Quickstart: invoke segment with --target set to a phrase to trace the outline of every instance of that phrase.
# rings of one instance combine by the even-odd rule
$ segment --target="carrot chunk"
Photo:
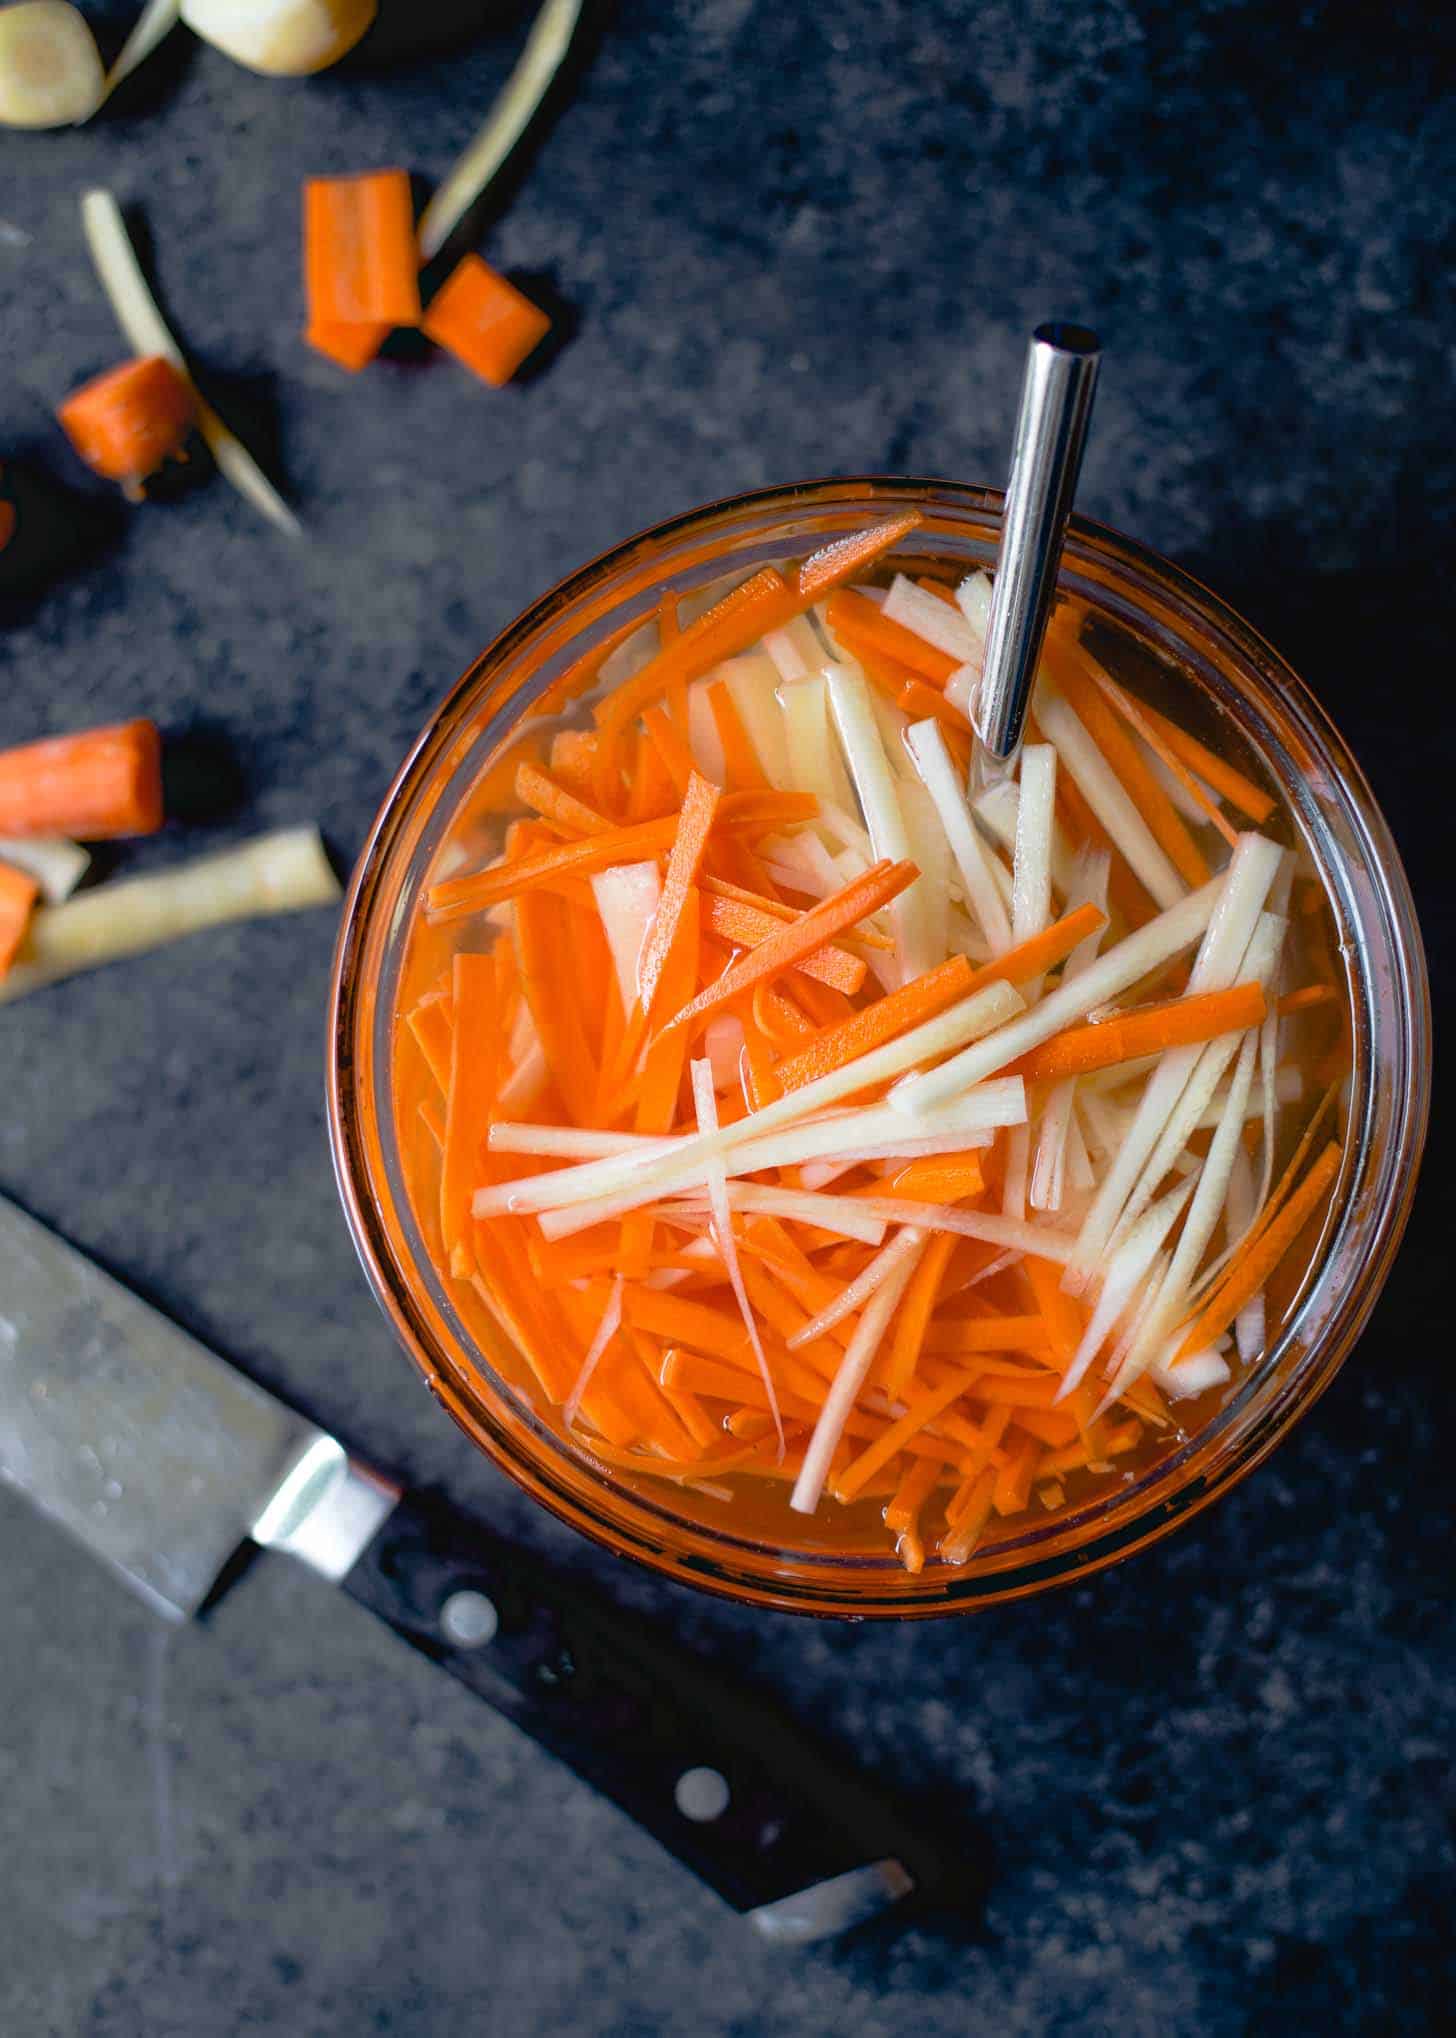
[[[424,332],[492,388],[506,384],[550,330],[551,319],[503,276],[474,254],[466,255],[436,293],[421,321]]]
[[[154,356],[126,362],[84,384],[60,405],[56,415],[77,454],[95,472],[120,484],[129,498],[141,500],[143,485],[169,458],[184,458],[185,442],[196,421],[196,401],[190,385],[168,358]]]
[[[156,832],[163,825],[160,733],[150,720],[139,720],[41,741],[0,752],[0,833],[16,836],[58,834],[94,841]]]
[[[4,976],[22,944],[39,892],[38,881],[29,874],[4,863],[0,863],[0,977]]]

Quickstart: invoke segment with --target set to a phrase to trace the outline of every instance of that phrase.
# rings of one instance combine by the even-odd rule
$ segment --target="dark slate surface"
[[[222,400],[271,446],[312,534],[290,550],[218,485],[126,517],[107,557],[7,623],[0,641],[0,739],[141,711],[237,774],[232,806],[125,859],[138,869],[264,825],[317,816],[346,859],[423,713],[480,644],[545,584],[624,532],[708,496],[817,471],[887,468],[998,478],[1023,333],[1048,313],[1095,321],[1110,347],[1084,506],[1202,572],[1268,631],[1332,704],[1384,796],[1421,892],[1440,996],[1449,983],[1448,772],[1452,590],[1453,29],[1426,5],[1141,0],[781,7],[759,0],[628,1],[599,15],[569,96],[480,245],[570,306],[577,330],[544,374],[491,396],[443,362],[395,361],[354,382],[303,348],[296,271],[299,178],[395,161],[438,175],[510,64],[518,8],[388,7],[390,48],[311,84],[266,83],[180,41],[94,129],[0,142],[0,450],[35,449],[83,488],[48,418],[55,399],[120,351],[82,252],[75,199],[94,180],[146,208],[164,297]],[[983,1921],[787,1957],[760,1950],[628,1824],[330,1591],[280,1561],[260,1564],[203,1627],[169,1635],[14,1500],[1,1497],[0,2026],[10,2038],[396,2033],[1174,2033],[1423,2029],[1451,1969],[1450,1383],[1443,1180],[1432,1170],[1407,1252],[1356,1359],[1273,1465],[1174,1541],[1077,1591],[958,1623],[868,1631],[746,1616],[617,1568],[525,1506],[432,1408],[371,1308],[332,1198],[320,1105],[321,1018],[332,926],[321,916],[222,932],[4,1012],[0,1185],[308,1409],[745,1668],[902,1787],[934,1790],[966,1819],[968,1877],[989,1845],[997,1867]],[[474,14],[486,31],[432,46]]]

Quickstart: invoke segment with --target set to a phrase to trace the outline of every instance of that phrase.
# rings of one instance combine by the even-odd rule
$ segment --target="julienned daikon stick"
[[[785,1435],[774,1383],[751,1304],[742,1277],[733,1229],[725,1175],[721,1160],[711,1160],[706,1167],[706,1179],[712,1223],[712,1235],[725,1268],[753,1352],[775,1428],[780,1461],[784,1453]],[[710,1064],[701,1058],[690,1063],[691,1086],[699,1133],[711,1137],[720,1127]]]
[[[910,1279],[914,1264],[914,1254],[907,1257],[878,1289],[865,1308],[826,1397],[789,1502],[795,1512],[812,1514],[816,1509],[832,1459],[857,1396]]]
[[[979,655],[983,643],[960,610],[918,586],[904,575],[899,573],[894,579],[882,611],[888,620],[901,624],[961,664]]]
[[[1185,1181],[1169,1192],[1134,1227],[1109,1264],[1093,1314],[1071,1362],[1061,1380],[1056,1399],[1061,1402],[1077,1389],[1116,1321],[1131,1300],[1194,1189],[1192,1181]]]
[[[1014,943],[1021,944],[1046,928],[1051,916],[1052,859],[1056,768],[1056,753],[1049,744],[1024,745],[1021,755],[1019,795],[1013,864],[1012,931]],[[1034,979],[1023,990],[1029,1005],[1040,996],[1040,979]]]
[[[316,829],[301,827],[260,837],[238,848],[158,873],[116,881],[37,912],[18,960],[0,984],[0,1002],[7,1002],[72,974],[150,950],[222,923],[336,903],[342,894]]]
[[[63,837],[0,837],[0,861],[25,871],[38,881],[45,901],[52,905],[60,903],[71,895],[90,866],[90,854],[80,844]]]
[[[1062,983],[1023,1015],[927,1074],[904,1078],[890,1095],[891,1104],[919,1117],[993,1074],[1058,1031],[1084,1017],[1093,1005],[1115,996],[1197,940],[1207,926],[1225,888],[1225,879],[1218,878],[1173,906],[1100,957],[1070,983]]]
[[[969,904],[994,955],[1001,955],[1012,945],[1011,921],[991,870],[991,858],[970,815],[963,786],[939,725],[931,719],[913,724],[907,734],[907,749],[924,785],[934,803]]]
[[[894,780],[875,722],[869,690],[860,672],[839,664],[829,667],[827,675],[829,704],[844,756],[877,857],[891,861],[912,860],[912,848]],[[926,937],[924,879],[917,879],[890,907],[903,982],[919,975],[941,958],[930,955]]]
[[[1156,903],[1166,909],[1185,894],[1184,882],[1081,722],[1065,701],[1044,683],[1035,697],[1038,722],[1094,813]]]

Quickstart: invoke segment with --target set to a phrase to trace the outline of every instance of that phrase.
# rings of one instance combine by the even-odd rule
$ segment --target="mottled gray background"
[[[164,298],[222,403],[268,446],[311,534],[293,550],[218,485],[126,516],[111,549],[0,633],[0,740],[142,711],[238,775],[232,806],[124,857],[140,869],[266,825],[316,817],[347,861],[406,742],[460,667],[530,596],[627,530],[711,496],[815,472],[892,469],[999,478],[1024,332],[1052,313],[1097,323],[1109,350],[1083,504],[1210,578],[1306,671],[1364,756],[1413,868],[1442,987],[1449,981],[1455,35],[1445,8],[1352,0],[1020,0],[1020,4],[622,0],[599,11],[570,88],[479,240],[488,257],[570,306],[568,344],[529,383],[491,395],[444,361],[396,360],[351,380],[300,342],[298,181],[397,161],[436,177],[472,128],[519,45],[520,7],[387,6],[389,41],[312,84],[268,83],[180,40],[93,129],[0,142],[0,453],[32,448],[85,489],[49,417],[57,398],[121,352],[82,250],[75,200],[95,180],[144,209]],[[1406,1255],[1358,1355],[1277,1460],[1172,1542],[1075,1592],[953,1624],[858,1631],[732,1611],[617,1568],[523,1504],[435,1411],[372,1309],[333,1201],[319,1095],[329,916],[226,930],[1,1012],[0,1183],[205,1337],[388,1461],[449,1491],[761,1679],[889,1779],[955,1800],[998,1855],[983,1925],[953,1937],[920,1930],[790,1957],[761,1950],[635,1829],[340,1598],[280,1561],[261,1563],[204,1627],[169,1635],[10,1496],[0,1498],[0,2024],[7,2038],[405,2034],[1142,2034],[1423,2029],[1452,1978],[1451,1400],[1445,1178],[1433,1167]]]

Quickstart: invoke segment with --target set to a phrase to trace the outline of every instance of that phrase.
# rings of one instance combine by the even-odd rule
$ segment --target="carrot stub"
[[[465,256],[433,298],[421,322],[425,333],[487,384],[498,388],[508,382],[550,329],[550,317],[477,255]]]
[[[303,192],[304,272],[307,315],[305,338],[311,346],[353,371],[371,360],[392,327],[420,324],[417,259],[408,173],[395,169],[337,178],[307,179]]]
[[[0,753],[0,833],[14,836],[56,834],[94,841],[155,832],[163,825],[160,735],[151,720],[139,720],[45,740]]]
[[[61,404],[56,415],[78,456],[95,472],[120,484],[129,499],[142,500],[143,484],[170,458],[185,459],[184,444],[196,420],[196,404],[192,389],[170,360],[156,355],[126,362],[84,384]]]

